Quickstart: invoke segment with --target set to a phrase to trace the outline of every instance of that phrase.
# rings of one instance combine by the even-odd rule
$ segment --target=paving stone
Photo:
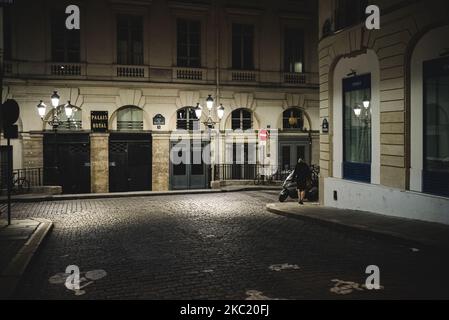
[[[270,298],[291,299],[384,299],[449,298],[449,256],[444,252],[428,251],[422,248],[414,253],[409,247],[366,235],[272,214],[265,210],[266,204],[277,200],[276,192],[254,192],[162,196],[143,198],[97,199],[31,203],[16,203],[13,215],[20,218],[41,217],[54,221],[54,228],[33,260],[16,294],[16,298],[33,299],[199,299],[247,299],[249,290]],[[84,295],[77,296],[63,285],[50,283],[49,278],[65,271],[68,265],[78,265],[82,273],[95,270],[104,270],[107,274],[86,287]],[[338,295],[329,291],[335,286],[334,279],[363,285],[367,276],[364,271],[370,265],[380,266],[382,291],[354,291],[348,295]],[[285,264],[298,266],[299,270],[283,270],[274,273],[269,266]]]

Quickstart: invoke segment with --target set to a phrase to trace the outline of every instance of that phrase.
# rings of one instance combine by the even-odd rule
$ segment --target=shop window
[[[243,130],[247,130],[252,129],[252,115],[251,111],[244,109],[237,109],[232,112],[232,129],[235,130],[239,130],[237,129]]]
[[[233,69],[237,69],[250,70],[254,69],[254,25],[238,24],[232,24],[232,65]]]
[[[177,21],[177,63],[178,67],[190,67],[195,68],[201,66],[201,25],[200,21],[179,19]]]
[[[289,109],[284,111],[283,114],[283,129],[286,130],[303,130],[304,128],[304,117],[303,113],[300,109],[296,108],[291,108]]]
[[[343,175],[345,179],[370,183],[371,179],[372,146],[371,131],[371,106],[367,102],[371,100],[371,74],[356,76],[349,78],[343,80],[343,156]]]
[[[139,131],[143,130],[143,110],[139,108],[135,107],[127,107],[120,109],[117,113],[117,131]]]
[[[118,15],[117,20],[117,63],[123,65],[143,65],[143,19],[141,16],[129,15]]]
[[[423,186],[423,191],[428,193],[445,196],[449,196],[449,58],[435,60],[424,63],[424,149]]]
[[[284,71],[291,73],[300,73],[304,72],[304,33],[302,29],[298,29],[286,28],[284,36]]]
[[[69,30],[64,27],[65,23],[66,15],[64,9],[53,9],[51,15],[51,47],[52,61],[57,62],[76,63],[80,62],[80,30],[73,29]]]
[[[199,122],[194,110],[195,109],[191,107],[187,107],[177,111],[177,129],[182,130],[198,130],[199,128]]]

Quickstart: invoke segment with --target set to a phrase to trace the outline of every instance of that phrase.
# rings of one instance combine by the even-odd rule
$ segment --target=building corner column
[[[90,148],[91,170],[91,193],[105,193],[109,192],[109,133],[91,133],[90,138]]]
[[[166,133],[159,133],[153,132],[152,139],[152,191],[168,191],[170,188],[170,134]]]

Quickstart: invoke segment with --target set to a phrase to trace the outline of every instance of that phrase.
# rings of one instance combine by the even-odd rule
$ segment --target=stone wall
[[[43,149],[43,133],[22,133],[23,145],[23,168],[44,168]]]
[[[105,193],[109,192],[109,134],[95,133],[90,135],[91,159],[91,193]]]
[[[170,153],[169,134],[163,134],[153,133],[152,162],[152,191],[165,191],[169,190],[170,186],[169,175],[170,170],[169,166],[170,162],[169,159]]]

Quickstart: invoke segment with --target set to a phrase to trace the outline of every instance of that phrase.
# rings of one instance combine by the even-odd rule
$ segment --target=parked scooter
[[[288,176],[284,182],[282,186],[283,189],[279,195],[279,202],[285,202],[289,197],[293,199],[298,199],[297,185],[296,180],[294,176],[294,170]],[[320,168],[317,166],[311,166],[311,183],[309,183],[309,187],[306,191],[305,195],[305,199],[312,202],[318,201],[319,197],[319,174]]]

